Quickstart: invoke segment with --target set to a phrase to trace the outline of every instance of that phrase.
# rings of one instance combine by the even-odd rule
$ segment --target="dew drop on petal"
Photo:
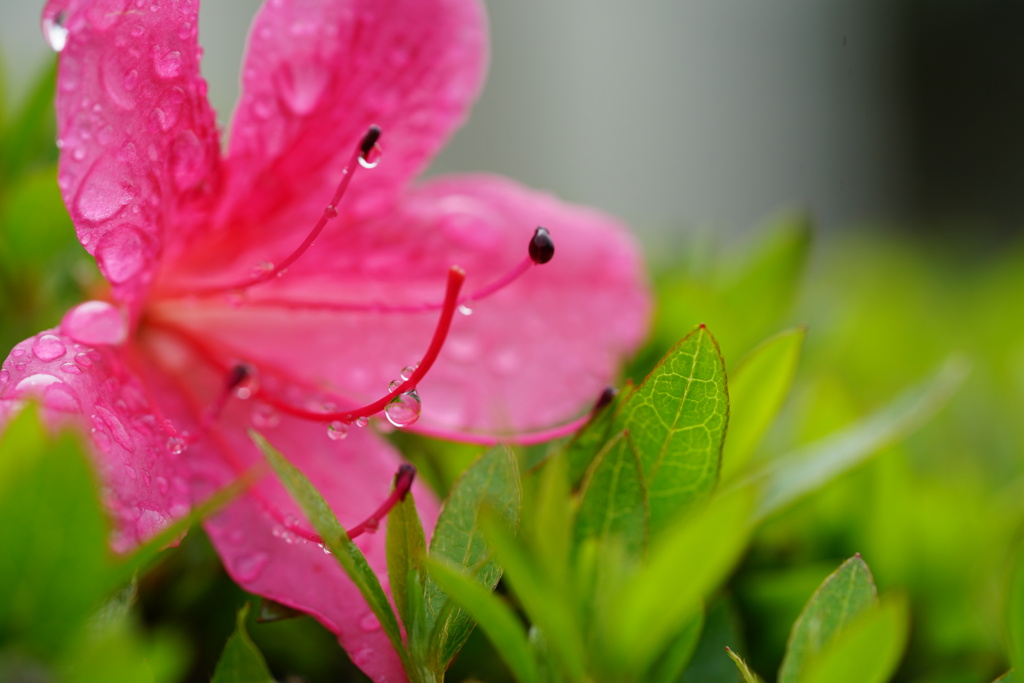
[[[173,455],[181,455],[186,449],[186,443],[184,439],[180,437],[175,436],[169,438],[167,441],[167,450]]]
[[[181,74],[182,70],[182,56],[180,52],[176,51],[170,51],[164,54],[157,54],[154,58],[154,65],[157,75],[161,78],[167,80],[178,78]]]
[[[360,629],[368,633],[377,631],[381,629],[381,625],[378,619],[372,612],[368,612],[360,618],[358,624]]]
[[[389,422],[396,427],[402,428],[407,427],[415,423],[418,419],[420,415],[422,407],[421,400],[416,391],[412,390],[401,394],[385,407],[385,415]]]
[[[44,36],[51,49],[58,53],[62,51],[66,45],[68,34],[68,30],[65,26],[66,14],[62,11],[58,11],[55,15],[44,17],[42,25]]]
[[[269,554],[262,552],[258,552],[253,554],[244,556],[238,559],[234,566],[234,573],[239,582],[247,582],[252,581],[258,578],[269,561]]]
[[[374,650],[368,647],[364,647],[356,651],[352,656],[352,662],[360,667],[364,667],[373,661],[375,655]]]
[[[74,359],[77,364],[83,367],[88,368],[92,366],[93,362],[87,353],[83,352],[80,352],[76,354]]]
[[[10,381],[11,376],[9,371],[3,369],[0,373],[0,388],[5,387]]]
[[[60,369],[65,373],[71,375],[76,375],[81,374],[81,368],[73,362],[65,362],[60,365]]]
[[[145,259],[143,238],[139,230],[131,226],[122,225],[104,235],[96,247],[95,253],[99,267],[106,279],[115,285],[125,282],[134,276],[142,269]]]
[[[74,341],[92,346],[103,345],[116,345],[124,341],[127,335],[127,326],[123,314],[110,303],[101,301],[88,301],[73,308],[65,315],[61,323],[61,331]]]
[[[51,334],[43,334],[36,339],[32,348],[33,354],[40,360],[46,362],[55,360],[65,355],[66,351],[66,347],[58,336]]]
[[[68,413],[78,413],[82,410],[79,401],[67,384],[60,382],[48,385],[43,391],[42,401],[44,406],[52,410]]]
[[[277,426],[280,422],[280,418],[277,412],[271,407],[264,404],[255,408],[252,414],[252,425],[258,429],[269,429]]]
[[[126,176],[124,165],[112,154],[99,159],[88,172],[81,182],[81,188],[75,201],[75,206],[80,218],[89,223],[100,223],[109,219],[117,214],[136,197],[137,192],[133,182]]]
[[[40,392],[46,387],[52,384],[61,382],[61,380],[54,376],[46,374],[37,373],[24,378],[15,386],[15,391],[21,393],[35,393]]]
[[[346,438],[348,434],[348,424],[342,421],[333,421],[328,426],[327,433],[329,438],[336,441],[341,440]]]

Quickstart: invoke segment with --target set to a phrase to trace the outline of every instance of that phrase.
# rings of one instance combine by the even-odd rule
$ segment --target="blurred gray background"
[[[826,228],[873,223],[989,237],[1016,232],[1024,218],[1018,188],[1024,180],[1024,97],[1019,70],[1024,58],[1024,4],[979,0],[526,0],[491,0],[492,55],[490,78],[470,121],[436,162],[431,172],[487,170],[505,174],[573,201],[596,205],[627,218],[650,246],[673,242],[694,227],[732,232],[747,229],[778,208],[808,206]],[[203,66],[215,107],[226,125],[237,93],[237,78],[246,32],[258,0],[207,0],[202,7],[200,36],[206,51]],[[19,0],[0,7],[1,50],[17,91],[50,55],[37,29],[41,3]]]

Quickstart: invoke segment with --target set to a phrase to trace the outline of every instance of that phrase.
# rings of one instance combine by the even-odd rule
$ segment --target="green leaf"
[[[994,681],[993,683],[1017,683],[1018,678],[1013,670],[1007,672]]]
[[[565,447],[564,454],[567,465],[569,481],[574,488],[579,485],[597,455],[607,443],[611,435],[612,424],[617,413],[624,401],[635,389],[628,381],[625,386],[617,393],[610,403],[600,410],[576,433]]]
[[[682,683],[704,683],[712,681],[716,683],[740,683],[740,673],[722,654],[724,648],[729,646],[743,648],[743,636],[733,602],[727,595],[722,595],[713,600],[707,607],[703,629],[692,657],[681,679],[677,679]]]
[[[479,525],[480,507],[486,506],[513,528],[518,525],[521,494],[518,466],[514,453],[504,447],[496,447],[488,451],[459,477],[445,501],[430,543],[429,556],[472,572],[478,582],[487,589],[492,589],[501,577],[503,568],[490,557],[490,550]],[[474,627],[472,620],[459,606],[447,611],[443,609],[448,599],[440,587],[428,578],[425,586],[427,627],[439,635],[437,650],[442,670],[463,645]]]
[[[680,341],[625,401],[613,423],[613,433],[628,431],[639,456],[646,483],[652,534],[657,534],[671,519],[690,506],[708,496],[717,482],[722,448],[728,417],[728,401],[723,361],[714,338],[704,326],[700,326]]]
[[[422,575],[424,562],[426,555],[426,545],[424,533],[411,492],[389,512],[386,535],[386,549],[388,572],[393,598],[400,617],[411,640],[413,625],[410,615],[410,599],[423,600],[422,590],[418,588],[411,597],[410,593],[409,578],[415,571]]]
[[[887,406],[856,424],[776,460],[742,483],[759,485],[761,492],[756,514],[758,521],[762,520],[865,460],[880,449],[904,436],[932,417],[948,400],[967,375],[966,362],[952,358],[933,377],[922,384],[907,391]]]
[[[1008,615],[1009,620],[1008,631],[1010,650],[1010,660],[1016,670],[1024,670],[1024,544],[1017,552],[1017,561],[1008,593],[1009,604]]]
[[[382,626],[407,671],[411,669],[397,619],[373,569],[368,564],[360,549],[354,544],[321,495],[304,475],[258,433],[250,429],[250,437],[264,455],[286,489],[295,500],[336,560],[359,590]]]
[[[248,602],[237,614],[235,631],[229,638],[219,660],[211,683],[274,683],[263,656],[249,636],[245,626],[250,607]]]
[[[620,657],[636,662],[635,669],[644,670],[659,653],[659,647],[678,632],[700,611],[702,602],[727,576],[745,548],[751,529],[752,498],[748,491],[736,491],[725,496],[715,496],[708,505],[677,520],[651,543],[648,561],[626,583],[605,628],[610,630],[605,641],[621,651]]]
[[[728,479],[739,471],[748,460],[780,409],[793,381],[806,332],[806,328],[800,327],[779,333],[762,343],[743,358],[729,375],[728,381],[729,403],[729,425],[722,458],[722,479]]]
[[[69,648],[62,654],[58,663],[60,674],[53,679],[65,683],[173,683],[182,679],[189,662],[188,652],[183,643],[170,634],[159,631],[150,635],[131,619],[121,618],[97,627],[82,628]]]
[[[56,63],[54,60],[36,81],[30,93],[15,116],[10,121],[2,136],[3,143],[0,147],[0,188],[0,194],[11,178],[32,166],[56,161],[57,149],[55,143],[55,114],[53,105],[56,80]]]
[[[704,625],[704,616],[703,611],[699,611],[683,628],[679,634],[669,640],[658,659],[643,678],[647,683],[677,683],[696,651]]]
[[[762,679],[754,672],[749,667],[744,660],[728,647],[726,647],[726,653],[731,660],[735,663],[745,683],[763,683]]]
[[[613,537],[619,538],[630,554],[639,555],[644,549],[648,534],[648,512],[645,486],[638,456],[628,432],[621,432],[604,447],[597,457],[584,483],[575,529],[575,544],[578,545],[587,539],[596,539],[603,544]]]
[[[825,647],[862,612],[877,603],[877,595],[870,571],[866,563],[857,555],[846,561],[822,583],[805,607],[792,629],[778,679],[779,683],[794,683],[799,679],[807,660],[815,656]]]
[[[573,603],[562,587],[552,583],[541,569],[542,559],[534,557],[523,544],[517,541],[508,525],[492,514],[481,514],[480,524],[488,541],[494,549],[495,556],[504,568],[505,580],[533,624],[543,635],[542,640],[546,647],[557,659],[564,671],[564,677],[571,681],[583,681],[585,669],[585,650]]]
[[[40,422],[35,405],[28,405],[8,424],[0,442],[0,519],[5,520],[3,551],[0,555],[0,641],[21,640],[38,654],[58,651],[83,621],[105,601],[117,584],[108,546],[109,522],[99,500],[99,485],[91,463],[79,441],[67,433],[52,437]]]
[[[473,579],[442,563],[432,559],[429,563],[430,576],[444,591],[453,600],[474,619],[493,644],[496,650],[520,683],[530,683],[540,680],[534,657],[521,621],[510,606],[492,592]]]
[[[883,598],[880,603],[865,610],[826,647],[819,654],[808,661],[799,678],[799,683],[883,683],[888,680],[897,667],[905,646],[909,627],[909,607],[904,597]]]

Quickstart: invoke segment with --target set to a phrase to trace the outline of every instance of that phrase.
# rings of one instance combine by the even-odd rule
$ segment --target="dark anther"
[[[593,412],[597,412],[608,406],[615,398],[618,393],[618,389],[612,386],[608,386],[604,390],[594,405]]]
[[[228,389],[233,389],[237,387],[247,380],[252,374],[252,370],[250,366],[244,363],[239,363],[232,368],[229,374],[226,382]]]
[[[548,230],[544,227],[538,226],[530,242],[528,251],[531,260],[536,264],[544,264],[550,261],[554,255],[555,247]]]
[[[404,500],[409,491],[414,480],[417,471],[415,467],[410,464],[402,464],[394,477],[394,490],[398,495],[400,500]]]
[[[381,128],[375,124],[370,126],[367,132],[362,139],[360,146],[360,151],[361,155],[364,159],[369,156],[374,147],[377,143],[381,134]]]

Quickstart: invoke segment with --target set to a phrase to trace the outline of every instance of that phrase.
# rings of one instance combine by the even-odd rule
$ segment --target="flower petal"
[[[296,246],[329,201],[343,169],[371,123],[382,127],[383,160],[377,169],[359,172],[340,208],[342,212],[380,212],[425,165],[464,118],[481,87],[486,65],[486,22],[480,0],[281,0],[267,3],[255,20],[243,72],[243,93],[233,121],[228,156],[229,175],[228,204],[219,223],[220,239],[231,241],[231,250],[211,246],[222,261],[225,253],[247,253],[262,246],[263,257],[249,257],[249,268],[267,256],[265,246],[284,234],[284,248]]]
[[[179,238],[194,229],[195,205],[211,201],[211,188],[217,185],[218,136],[212,112],[206,101],[206,85],[199,74],[196,24],[198,1],[152,3],[142,11],[123,0],[50,0],[44,12],[44,22],[61,22],[67,30],[66,44],[60,56],[57,93],[58,144],[61,148],[58,181],[81,243],[94,255],[119,300],[136,306],[152,279],[158,258]]]
[[[60,330],[48,330],[17,345],[4,363],[0,376],[0,422],[4,422],[26,399],[35,398],[42,403],[44,418],[53,424],[71,424],[89,435],[104,488],[105,502],[113,517],[115,535],[112,544],[116,551],[127,551],[188,511],[191,499],[187,479],[187,470],[175,445],[180,443],[178,434],[154,405],[144,383],[129,365],[123,348],[101,345],[91,346]]]
[[[457,264],[467,271],[466,293],[488,285],[523,261],[536,224],[548,226],[557,250],[552,262],[532,268],[510,286],[474,304],[471,316],[457,316],[438,361],[419,387],[424,409],[418,426],[432,432],[505,434],[543,428],[572,418],[590,406],[613,378],[621,358],[636,348],[646,332],[651,303],[637,245],[619,222],[595,211],[565,203],[498,178],[478,176],[439,179],[411,193],[389,219],[348,226],[342,231],[324,235],[314,248],[281,279],[249,291],[247,301],[236,309],[213,301],[162,304],[159,313],[256,366],[290,377],[294,383],[328,389],[358,403],[379,398],[403,367],[419,360],[430,339],[439,314],[379,312],[382,307],[440,301],[447,269]]]

